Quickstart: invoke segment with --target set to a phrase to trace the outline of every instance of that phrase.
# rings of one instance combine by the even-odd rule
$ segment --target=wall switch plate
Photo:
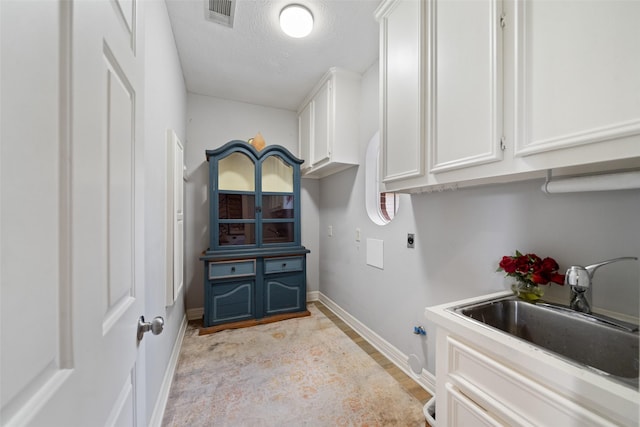
[[[415,237],[413,233],[409,233],[407,236],[407,248],[414,248],[415,242]]]
[[[329,225],[328,228],[328,236],[331,237],[333,236],[333,229],[332,225]]]
[[[355,240],[359,242],[361,239],[361,230],[358,228],[356,228],[355,233]]]

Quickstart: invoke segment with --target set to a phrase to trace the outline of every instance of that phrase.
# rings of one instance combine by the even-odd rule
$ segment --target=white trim
[[[42,373],[36,376],[32,382],[7,404],[3,407],[0,416],[4,427],[22,426],[27,425],[31,422],[33,418],[57,393],[60,388],[71,379],[74,369],[59,369],[52,372],[55,368],[52,361]]]
[[[148,425],[150,427],[159,427],[161,426],[169,395],[170,390],[177,366],[180,352],[188,323],[186,314],[185,315],[180,326],[179,332],[173,348],[163,380],[154,407],[153,412]]]
[[[307,294],[306,301],[309,302],[313,301],[317,301],[319,300],[320,292],[318,291],[308,291]]]
[[[319,298],[317,299],[341,319],[375,348],[405,373],[415,380],[418,384],[432,395],[435,395],[436,384],[434,375],[429,372],[424,368],[419,376],[412,372],[408,363],[408,356],[403,353],[366,326],[339,306],[325,295],[318,291]]]
[[[198,308],[187,309],[186,312],[187,320],[191,321],[192,320],[198,320],[203,318],[204,314],[204,308],[202,307],[196,307]]]
[[[640,134],[640,120],[633,120],[625,122],[598,127],[584,131],[576,132],[564,135],[552,136],[545,139],[533,140],[530,135],[526,135],[516,141],[516,147],[515,156],[520,157],[572,147],[595,143],[599,143],[615,139],[619,139]],[[525,110],[527,117],[520,120],[530,120],[529,112]],[[527,122],[527,127],[530,127]]]

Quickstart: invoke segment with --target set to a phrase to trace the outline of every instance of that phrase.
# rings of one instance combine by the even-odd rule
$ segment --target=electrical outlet
[[[415,244],[415,238],[413,233],[409,233],[407,236],[407,248],[414,248]]]

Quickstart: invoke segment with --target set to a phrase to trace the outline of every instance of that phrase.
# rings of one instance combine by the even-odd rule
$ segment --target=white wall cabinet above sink
[[[546,170],[555,169],[564,174],[613,170],[623,167],[640,168],[640,56],[630,52],[640,52],[640,2],[589,2],[529,0],[518,1],[510,0],[387,0],[382,3],[376,13],[381,32],[381,117],[383,156],[383,177],[387,190],[412,192],[543,176]]]
[[[508,37],[516,41],[505,54],[511,81],[507,93],[516,116],[509,120],[513,123],[513,153],[526,168],[540,168],[547,164],[558,167],[640,156],[640,53],[640,3],[635,1],[587,2],[530,0],[509,5],[509,19],[515,21]]]
[[[421,179],[425,173],[425,160],[423,143],[425,132],[423,93],[426,89],[426,40],[424,36],[426,29],[426,2],[411,0],[391,0],[382,2],[374,14],[380,23],[380,117],[382,157],[382,177],[385,183],[402,182],[413,179]]]
[[[334,67],[333,66],[323,77],[305,99],[298,111],[299,135],[299,153],[304,162],[301,169],[302,177],[313,178],[322,178],[350,167],[358,165],[358,119],[361,75]]]

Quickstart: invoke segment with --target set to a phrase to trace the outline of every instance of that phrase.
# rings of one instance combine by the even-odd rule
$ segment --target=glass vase
[[[536,301],[542,298],[545,289],[541,286],[523,281],[517,280],[511,287],[514,294],[519,298],[528,301]]]

